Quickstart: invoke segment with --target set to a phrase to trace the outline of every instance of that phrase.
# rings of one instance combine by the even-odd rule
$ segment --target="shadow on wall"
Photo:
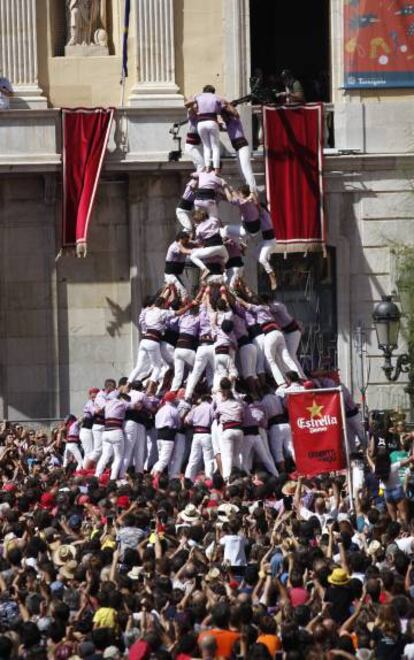
[[[110,299],[111,298],[106,297],[107,302],[110,309],[113,315],[113,319],[108,325],[107,323],[106,329],[110,336],[114,337],[115,335],[120,336],[121,330],[125,325],[130,323],[131,319],[131,303],[129,303],[124,309],[118,304]]]

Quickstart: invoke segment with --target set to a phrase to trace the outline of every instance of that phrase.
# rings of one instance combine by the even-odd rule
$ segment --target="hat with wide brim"
[[[238,506],[234,504],[229,502],[225,502],[218,507],[217,511],[217,515],[220,519],[224,518],[228,518],[235,514],[239,512],[239,508]]]
[[[345,570],[341,568],[335,568],[332,572],[327,578],[329,583],[335,586],[343,586],[348,584],[350,580],[349,576]]]
[[[76,547],[70,544],[61,544],[53,553],[53,562],[59,566],[63,566],[67,561],[76,559]]]
[[[200,520],[200,516],[199,512],[196,507],[192,504],[188,504],[185,508],[184,510],[179,513],[179,517],[186,522],[192,523],[197,521]]]
[[[75,574],[77,567],[77,562],[74,560],[70,560],[67,562],[60,568],[59,573],[59,577],[62,577],[66,579],[70,580],[75,578]]]

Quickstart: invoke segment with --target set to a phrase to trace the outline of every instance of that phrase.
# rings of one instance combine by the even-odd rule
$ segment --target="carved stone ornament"
[[[68,40],[65,49],[65,56],[75,57],[96,56],[103,56],[109,54],[108,45],[108,37],[106,27],[106,0],[66,0],[67,14],[67,30]]]

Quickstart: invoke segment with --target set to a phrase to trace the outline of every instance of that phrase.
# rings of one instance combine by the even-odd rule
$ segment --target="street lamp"
[[[407,385],[404,389],[410,396],[411,419],[413,422],[414,400],[414,348],[409,346],[408,352],[398,356],[395,366],[392,365],[392,355],[394,350],[398,348],[398,339],[401,315],[399,308],[392,301],[392,296],[382,296],[382,301],[375,306],[372,316],[377,336],[378,347],[384,353],[384,362],[382,368],[388,381],[393,382],[397,381],[401,373],[409,373],[409,381]]]

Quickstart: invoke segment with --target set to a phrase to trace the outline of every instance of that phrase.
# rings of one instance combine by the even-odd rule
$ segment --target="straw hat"
[[[205,581],[207,582],[211,582],[217,580],[220,576],[221,575],[220,570],[216,567],[214,567],[210,569],[205,577]]]
[[[53,562],[59,566],[63,566],[67,561],[76,559],[76,550],[75,546],[68,544],[61,544],[53,553]]]
[[[77,562],[74,560],[69,560],[61,567],[59,573],[59,577],[61,577],[71,580],[69,579],[74,579],[76,570],[77,568]]]
[[[382,547],[379,541],[374,539],[369,544],[367,549],[367,553],[371,556],[375,555],[381,548]]]
[[[183,511],[180,512],[179,517],[186,522],[192,523],[197,522],[200,518],[200,516],[198,510],[194,505],[190,503],[191,504],[187,504]]]
[[[333,585],[337,586],[341,586],[349,584],[350,579],[347,573],[344,569],[340,568],[335,568],[332,572],[328,577],[328,582]]]
[[[225,502],[218,507],[217,512],[217,516],[221,522],[228,522],[231,516],[239,512],[239,507],[234,504],[227,502]]]

